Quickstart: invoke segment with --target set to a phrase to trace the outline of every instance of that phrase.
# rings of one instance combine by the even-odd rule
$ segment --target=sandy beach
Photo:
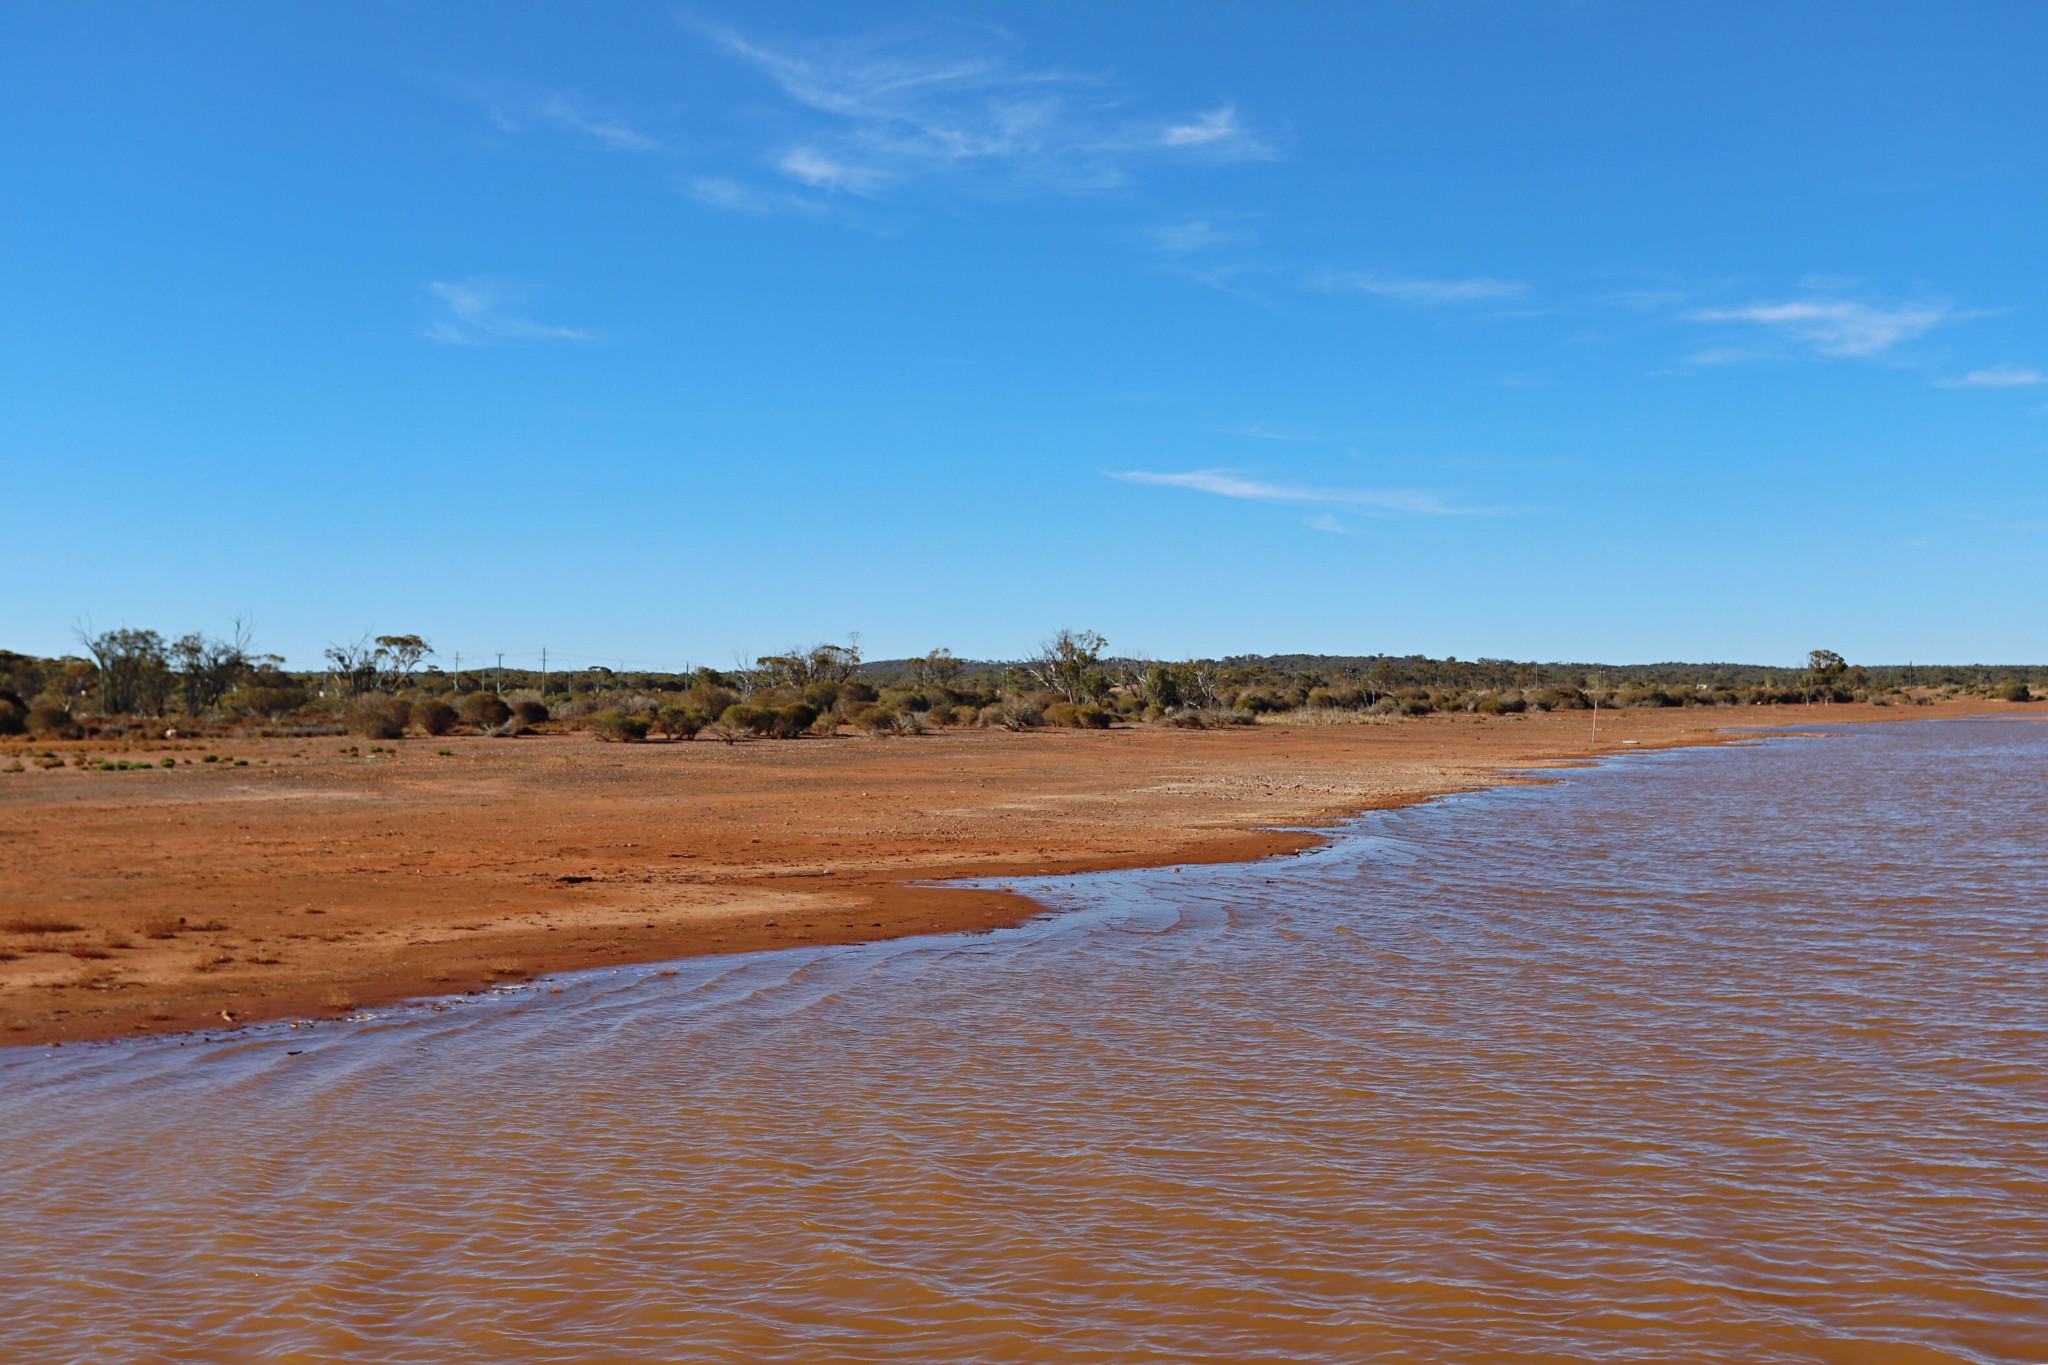
[[[1026,876],[1116,867],[1251,859],[1306,847],[1315,834],[1274,831],[1504,780],[1504,771],[1580,761],[1600,753],[1728,740],[1729,727],[1897,719],[2008,708],[1960,702],[1921,707],[1693,708],[1602,713],[1596,741],[1588,713],[1428,717],[1383,724],[1267,725],[1237,730],[953,731],[912,739],[821,738],[791,742],[602,744],[583,734],[370,743],[341,738],[177,741],[90,753],[134,762],[129,771],[33,766],[0,779],[0,1042],[42,1043],[340,1013],[405,997],[464,991],[548,971],[777,947],[994,928],[1038,913],[1023,895],[922,885],[937,878]],[[19,754],[75,756],[89,745],[33,745]]]

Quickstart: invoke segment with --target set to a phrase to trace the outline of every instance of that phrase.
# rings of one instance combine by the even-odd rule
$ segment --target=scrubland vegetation
[[[397,633],[329,647],[322,670],[291,670],[280,657],[257,652],[239,623],[225,638],[128,629],[81,635],[82,655],[51,659],[0,651],[0,736],[43,740],[253,734],[306,738],[350,734],[373,740],[465,734],[510,738],[540,730],[582,732],[606,742],[749,742],[853,734],[889,739],[958,727],[1099,729],[1138,725],[1228,727],[1277,720],[1300,723],[1386,723],[1436,713],[1507,715],[1535,711],[1691,706],[1738,707],[1853,701],[1906,704],[1964,695],[2025,702],[2048,684],[2048,669],[2033,667],[1853,666],[1831,651],[1814,651],[1804,669],[1718,664],[1597,665],[1383,656],[1277,656],[1171,661],[1115,657],[1100,634],[1063,630],[1023,661],[974,662],[940,649],[916,659],[867,661],[852,644],[798,647],[730,669],[619,673],[601,667],[549,673],[511,669],[443,671],[421,636]]]

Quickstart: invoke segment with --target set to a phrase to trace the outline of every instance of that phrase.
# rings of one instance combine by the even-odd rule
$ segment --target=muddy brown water
[[[1311,1360],[2019,1361],[2048,1354],[2048,726],[2011,720],[1902,724],[1626,758],[1540,786],[1507,788],[1364,818],[1321,850],[1268,863],[1072,877],[1032,887],[1060,912],[1015,930],[604,971],[342,1025],[0,1052],[0,1358],[38,1361]]]

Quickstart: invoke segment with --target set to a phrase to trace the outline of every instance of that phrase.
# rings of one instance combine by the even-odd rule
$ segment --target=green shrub
[[[295,684],[277,685],[257,685],[251,684],[237,689],[226,698],[228,708],[240,714],[261,716],[275,721],[297,710],[306,703],[305,689]]]
[[[1045,707],[1029,697],[1009,696],[980,709],[976,722],[985,727],[998,727],[1013,731],[1019,731],[1045,723]]]
[[[777,738],[790,739],[800,736],[816,722],[820,714],[818,708],[799,700],[773,709],[771,722],[767,732]]]
[[[411,707],[401,698],[380,698],[361,701],[350,708],[345,717],[345,725],[352,732],[369,739],[402,739],[411,713]]]
[[[443,736],[453,730],[460,718],[454,707],[439,699],[424,699],[413,704],[410,713],[411,723],[430,736]]]
[[[0,700],[0,735],[9,736],[16,736],[24,734],[28,728],[26,708],[18,707],[12,701]]]
[[[487,731],[505,724],[512,716],[511,708],[496,694],[488,692],[479,692],[466,695],[458,708],[462,718],[478,731]]]
[[[713,719],[722,716],[725,710],[740,700],[736,693],[725,687],[707,682],[700,682],[691,686],[682,696],[683,703],[694,708],[704,716]]]
[[[1364,693],[1357,687],[1318,687],[1309,691],[1304,705],[1313,708],[1355,710],[1362,709],[1366,703]]]
[[[614,742],[637,742],[645,739],[651,727],[647,718],[616,711],[602,711],[587,717],[586,726],[599,740]]]
[[[738,732],[759,736],[767,734],[775,727],[776,714],[768,708],[743,702],[736,702],[725,709],[719,716],[719,723]]]
[[[669,705],[658,708],[654,726],[670,739],[691,739],[708,724],[706,715],[694,706],[684,705]]]
[[[2017,678],[2008,678],[2000,681],[1993,689],[1993,694],[1996,698],[2010,702],[2029,702],[2032,698],[2027,682]]]
[[[552,717],[549,708],[541,701],[530,699],[524,699],[511,704],[512,715],[526,725],[536,725],[547,721]]]
[[[82,734],[81,727],[68,710],[53,703],[39,702],[29,707],[25,719],[25,729],[40,737],[77,738]]]

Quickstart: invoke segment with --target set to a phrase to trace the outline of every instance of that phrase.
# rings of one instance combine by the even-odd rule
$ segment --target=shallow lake
[[[741,956],[597,973],[348,1024],[0,1052],[0,1356],[52,1361],[1297,1360],[2011,1361],[2048,1359],[2048,725],[2001,720],[1901,723],[1647,755],[1357,821],[1322,849],[1262,864],[1109,874],[1024,884],[1060,913],[996,934]]]

